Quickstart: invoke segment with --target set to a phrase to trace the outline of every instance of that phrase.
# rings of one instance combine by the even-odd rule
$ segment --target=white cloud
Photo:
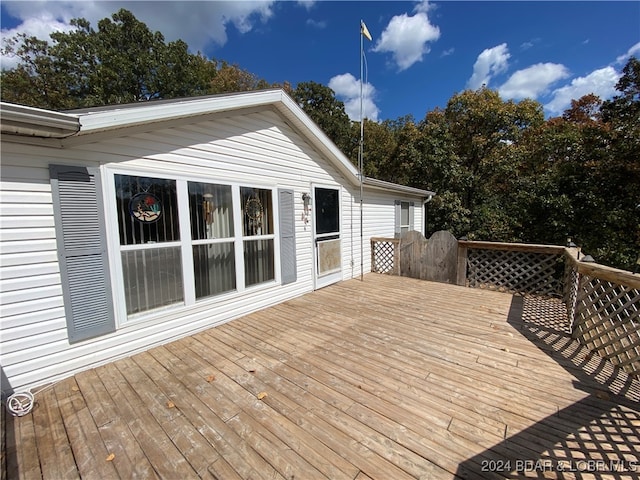
[[[297,3],[298,5],[303,7],[307,9],[307,10],[311,10],[314,6],[316,2],[316,0],[298,0]]]
[[[353,121],[360,121],[360,82],[351,73],[345,73],[331,78],[328,85],[345,104],[345,110],[349,118]],[[376,91],[374,87],[369,82],[362,85],[363,109],[363,116],[373,121],[378,121],[380,110],[375,104],[374,99]]]
[[[616,58],[616,63],[623,64],[621,63],[626,63],[627,60],[632,56],[636,56],[640,55],[640,42],[637,43],[631,47],[629,49],[626,53]]]
[[[67,23],[59,20],[47,12],[42,12],[39,15],[26,19],[20,27],[11,29],[2,29],[2,39],[5,40],[11,39],[20,33],[24,33],[28,36],[34,36],[41,39],[49,39],[49,35],[53,32],[60,31],[69,31],[73,28]],[[1,69],[11,69],[16,67],[20,63],[18,57],[12,55],[2,55],[1,60]]]
[[[621,74],[612,67],[610,66],[596,70],[586,76],[573,79],[570,84],[564,86],[553,91],[552,96],[552,100],[543,106],[551,115],[558,115],[571,106],[571,100],[576,100],[585,95],[593,93],[603,99],[611,98],[616,93],[615,86],[620,78]]]
[[[152,30],[162,32],[167,42],[182,39],[187,43],[192,51],[203,51],[208,44],[213,43],[222,46],[227,42],[227,28],[232,24],[240,33],[246,33],[254,29],[256,24],[267,22],[273,15],[273,0],[260,0],[229,2],[148,2],[132,1],[116,2],[88,1],[50,1],[4,2],[4,6],[12,17],[19,18],[23,22],[12,30],[2,29],[2,38],[9,38],[19,32],[37,36],[48,41],[51,31],[69,29],[69,21],[73,18],[86,18],[96,30],[98,21],[110,16],[122,7],[129,10]]]
[[[509,99],[537,98],[540,95],[548,91],[550,85],[558,81],[569,77],[569,71],[564,65],[551,63],[539,63],[513,73],[507,81],[498,89],[502,98]]]
[[[415,7],[415,15],[411,16],[405,13],[401,15],[394,16],[384,30],[372,50],[379,53],[391,53],[394,62],[400,71],[406,70],[417,62],[422,61],[424,55],[430,52],[429,42],[436,41],[440,36],[440,31],[438,27],[431,24],[426,11],[432,8],[426,0]]]
[[[474,90],[483,86],[488,86],[492,77],[505,71],[508,67],[508,60],[510,57],[506,43],[485,50],[479,54],[473,68],[473,73],[467,83],[467,88]]]
[[[448,49],[443,51],[441,54],[441,57],[446,57],[454,54],[456,48],[452,47]]]
[[[327,22],[325,21],[317,21],[310,18],[306,20],[306,24],[311,27],[319,29],[323,29],[327,27]]]

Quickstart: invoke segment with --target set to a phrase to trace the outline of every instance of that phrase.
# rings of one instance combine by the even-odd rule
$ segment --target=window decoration
[[[142,223],[152,223],[158,221],[162,214],[162,205],[160,200],[154,195],[147,193],[139,193],[132,197],[129,203],[129,210],[131,215],[138,221]]]
[[[250,236],[270,235],[274,233],[272,203],[272,190],[244,187],[240,187],[242,205],[243,225],[243,236]]]
[[[176,181],[174,180],[126,175],[115,175],[116,201],[120,238],[120,245],[136,245],[180,241],[178,214],[178,205]]]
[[[250,232],[254,235],[257,235],[262,229],[263,207],[260,200],[257,196],[253,196],[247,200],[245,207],[245,214],[248,219]]]

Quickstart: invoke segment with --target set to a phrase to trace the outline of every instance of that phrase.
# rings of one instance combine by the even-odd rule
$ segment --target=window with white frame
[[[414,202],[396,200],[395,205],[395,236],[400,237],[414,229]]]
[[[240,189],[242,211],[243,227],[244,277],[246,286],[257,284],[275,279],[274,262],[274,229],[272,199],[272,190],[242,187]]]
[[[189,206],[196,299],[236,290],[235,245],[233,215],[232,191],[231,186],[194,182],[188,182]]]
[[[410,202],[401,202],[400,228],[401,234],[407,233],[410,229]]]
[[[122,267],[124,298],[128,317],[168,306],[185,304],[275,280],[275,239],[273,193],[270,189],[121,174],[115,174],[115,197],[118,221],[119,246]]]
[[[177,193],[175,180],[125,175],[115,175],[115,185],[124,290],[127,312],[130,315],[177,303],[182,303],[184,299],[183,279]]]

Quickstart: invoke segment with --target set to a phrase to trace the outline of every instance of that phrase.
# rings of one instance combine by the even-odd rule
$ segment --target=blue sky
[[[345,103],[348,114],[355,120],[359,119],[360,34],[359,21],[364,20],[373,38],[371,42],[365,39],[365,50],[368,72],[364,100],[366,117],[376,120],[393,119],[410,114],[420,121],[429,110],[445,106],[451,96],[468,88],[487,87],[498,90],[504,99],[534,98],[544,105],[547,117],[559,115],[570,106],[570,101],[590,92],[609,99],[630,54],[640,58],[640,2],[585,1],[559,2],[464,1],[422,2],[379,1],[255,1],[216,2],[42,1],[2,2],[2,37],[7,38],[20,31],[46,38],[53,29],[68,29],[70,18],[85,17],[96,27],[98,21],[121,8],[127,8],[152,29],[161,31],[168,41],[183,38],[194,51],[202,51],[206,56],[234,63],[270,82],[290,82],[294,87],[298,82],[313,81],[330,86]],[[12,67],[14,59],[2,57],[3,68]]]

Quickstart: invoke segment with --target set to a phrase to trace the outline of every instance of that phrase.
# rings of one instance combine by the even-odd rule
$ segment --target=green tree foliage
[[[121,9],[110,17],[100,20],[96,31],[85,18],[70,21],[74,29],[69,32],[52,32],[50,41],[20,35],[5,42],[4,54],[16,54],[21,62],[16,69],[1,72],[2,100],[10,102],[52,109],[63,109],[135,102],[161,98],[171,98],[200,95],[222,91],[226,88],[260,88],[264,85],[253,77],[251,82],[238,82],[227,86],[224,81],[213,82],[216,76],[229,77],[227,64],[219,66],[202,55],[189,53],[187,44],[181,40],[166,43],[161,32],[153,32],[129,11]]]
[[[431,205],[432,217],[441,221],[456,235],[466,234],[471,237],[508,241],[515,240],[518,221],[512,214],[512,187],[518,173],[516,153],[517,143],[528,129],[544,122],[542,107],[536,102],[526,100],[521,102],[503,101],[495,91],[483,88],[475,91],[468,90],[456,95],[450,99],[445,109],[430,112],[422,123],[421,130],[424,136],[422,152],[425,158],[421,170],[422,183],[426,187],[432,184],[435,191],[448,193],[443,197],[438,199]],[[434,223],[433,227],[438,228],[440,224]]]
[[[382,179],[435,191],[438,195],[428,204],[427,235],[444,228],[455,235],[484,240],[564,244],[569,235],[600,262],[621,268],[632,269],[640,249],[640,93],[640,62],[633,57],[625,67],[617,89],[620,94],[603,103],[596,95],[587,95],[574,101],[561,117],[544,120],[542,106],[533,100],[502,101],[497,92],[484,88],[454,95],[444,109],[436,109],[428,113],[423,121],[417,124],[409,117],[383,122],[372,128],[365,124],[365,173],[370,172]]]
[[[351,124],[345,110],[344,103],[336,98],[334,92],[331,88],[315,82],[312,81],[308,82],[300,82],[291,93],[293,98],[298,104],[335,144],[343,152],[349,152],[353,150],[353,140],[351,136]]]

